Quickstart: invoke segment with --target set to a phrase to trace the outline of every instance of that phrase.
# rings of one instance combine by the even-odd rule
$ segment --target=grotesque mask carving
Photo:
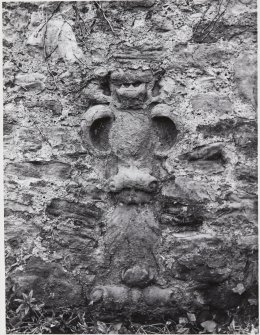
[[[171,148],[177,137],[178,131],[173,119],[173,114],[171,109],[168,105],[160,104],[151,108],[151,103],[159,100],[152,96],[154,81],[151,71],[128,71],[119,70],[112,73],[110,80],[111,100],[110,105],[96,105],[87,111],[82,122],[81,130],[84,145],[96,156],[107,156],[111,155],[117,157],[116,173],[107,180],[107,190],[114,201],[115,209],[107,220],[106,232],[104,236],[104,253],[103,272],[99,274],[97,285],[91,295],[93,302],[109,309],[114,304],[126,308],[132,305],[136,308],[138,304],[153,308],[156,303],[165,308],[172,304],[176,297],[173,293],[174,289],[161,287],[160,280],[160,267],[157,252],[160,245],[160,229],[156,209],[154,205],[159,187],[159,177],[155,164],[155,157],[164,157]]]
[[[142,108],[145,102],[149,98],[151,94],[151,90],[153,83],[153,79],[152,75],[150,71],[143,71],[145,72],[137,71],[124,71],[120,70],[112,73],[111,78],[111,90],[113,99],[115,104],[120,108],[125,109],[129,108],[135,109]]]

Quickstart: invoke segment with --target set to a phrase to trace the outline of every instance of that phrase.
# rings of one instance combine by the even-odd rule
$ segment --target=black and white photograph
[[[4,221],[4,298],[5,320],[0,333],[16,334],[258,334],[258,231],[257,72],[257,0],[169,0],[81,1],[20,1],[2,1],[2,54]]]

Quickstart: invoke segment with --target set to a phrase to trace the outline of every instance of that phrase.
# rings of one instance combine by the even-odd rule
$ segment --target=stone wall
[[[174,315],[184,311],[197,313],[206,310],[228,309],[239,305],[245,300],[255,301],[257,297],[257,170],[256,77],[256,0],[213,0],[141,0],[120,2],[8,2],[3,4],[4,104],[5,206],[6,287],[8,294],[13,290],[18,294],[33,291],[36,299],[52,307],[82,306],[102,318],[126,315],[160,316],[166,314]]]

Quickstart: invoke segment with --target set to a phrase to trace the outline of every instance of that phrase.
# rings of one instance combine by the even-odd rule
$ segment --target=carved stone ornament
[[[110,80],[111,99],[109,104],[95,105],[87,110],[81,124],[81,133],[84,146],[97,157],[116,156],[117,166],[117,173],[111,176],[107,181],[107,190],[115,202],[115,209],[108,220],[106,232],[104,238],[104,271],[99,274],[98,284],[91,293],[92,302],[109,309],[114,306],[137,308],[144,305],[154,308],[158,304],[163,308],[173,304],[176,299],[183,299],[174,287],[165,287],[160,284],[160,271],[157,252],[160,245],[160,228],[157,211],[155,204],[155,198],[159,188],[159,176],[153,173],[156,157],[165,157],[175,142],[178,135],[178,131],[174,118],[174,113],[168,105],[159,103],[160,95],[153,97],[152,92],[154,85],[154,79],[151,71],[142,71],[130,70],[124,71],[120,69],[111,73]]]
[[[257,0],[221,1],[198,0],[34,1],[3,1],[3,103],[5,198],[4,209],[7,329],[9,333],[46,332],[112,333],[165,332],[179,333],[206,332],[202,324],[212,321],[216,332],[233,333],[241,315],[247,330],[254,335],[255,318],[258,300],[257,121],[256,113],[257,91],[256,51],[257,47]]]

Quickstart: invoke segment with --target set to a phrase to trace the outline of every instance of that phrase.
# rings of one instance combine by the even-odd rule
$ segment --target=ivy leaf
[[[217,323],[211,320],[207,320],[209,321],[202,322],[201,325],[204,329],[206,332],[210,333],[214,333],[216,329],[217,324],[215,324]]]
[[[245,292],[246,289],[245,288],[243,284],[242,283],[238,283],[236,287],[232,289],[232,291],[239,294],[240,295]]]
[[[97,321],[97,328],[100,333],[104,334],[108,333],[108,330],[106,324],[100,321]]]
[[[188,323],[188,319],[185,317],[180,317],[179,320],[179,324],[187,324]]]
[[[191,313],[187,313],[187,316],[190,322],[196,322],[196,318],[195,314]]]
[[[190,330],[188,329],[190,328],[184,327],[181,325],[177,325],[176,329],[176,333],[179,334],[189,334]]]
[[[109,334],[118,334],[119,330],[121,329],[122,323],[114,323],[116,324],[112,324],[109,328]]]
[[[249,304],[252,305],[256,305],[257,307],[257,302],[258,304],[257,299],[248,299]]]
[[[19,313],[23,306],[23,304],[22,304],[16,309],[16,313]]]

